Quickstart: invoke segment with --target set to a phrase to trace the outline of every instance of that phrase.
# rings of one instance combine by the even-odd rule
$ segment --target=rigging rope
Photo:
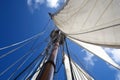
[[[71,48],[69,48],[69,51],[74,54],[70,54],[75,57],[76,60],[77,58],[78,63],[79,63],[81,68],[85,70],[84,71],[91,75],[92,75],[90,71],[87,70],[85,66],[80,60],[76,54],[71,51]],[[80,70],[77,65],[73,62],[77,69],[78,68]],[[83,74],[84,74],[84,73],[83,72]]]
[[[26,52],[23,56],[12,64],[6,69],[0,73],[0,77],[1,76],[5,73],[16,64],[23,59],[28,55],[30,55],[28,54],[32,52],[32,50],[29,50],[31,51]],[[37,50],[36,49],[36,48],[34,48],[33,51]],[[43,43],[42,41],[40,44],[41,46],[41,43]],[[39,46],[39,45],[37,46],[38,48]],[[34,49],[35,49],[35,50],[34,50]]]
[[[37,38],[32,45],[29,51],[31,51],[32,54],[31,54],[19,65],[17,69],[14,70],[8,79],[8,80],[12,78],[12,77],[16,72],[16,71],[20,69],[24,64],[34,53],[33,52],[35,51],[34,48],[35,50],[34,46],[36,42],[37,39],[38,41],[38,38]],[[40,44],[42,43],[44,42],[40,42]],[[37,47],[38,49],[38,46]]]
[[[46,48],[44,53],[46,54],[38,66],[38,69],[28,76],[27,79],[28,80],[33,77],[35,73],[41,70],[42,66],[39,65],[42,63],[44,63],[41,65],[44,65],[49,56],[49,54],[48,54],[50,50],[51,44],[51,42],[49,42],[47,48]],[[39,66],[40,66],[40,67],[39,68]]]
[[[0,59],[5,57],[9,55],[14,52],[23,47],[29,43],[33,41],[29,41],[25,43],[24,43],[16,48],[13,49],[8,52],[3,54],[3,55],[0,56]]]
[[[63,64],[63,55],[62,57],[62,61],[59,66],[57,70],[56,69],[55,73],[58,73],[60,70]],[[57,60],[60,60],[58,58],[57,58]],[[58,61],[56,61],[58,62],[60,61]]]
[[[34,76],[34,74],[36,74],[39,71],[41,70],[41,66],[40,66],[41,64],[44,65],[44,63],[46,59],[45,58],[46,56],[44,56],[39,65],[40,67],[39,66],[37,70],[30,74],[28,77],[26,77],[27,80],[30,80]],[[43,63],[43,64],[42,63]]]
[[[16,61],[6,69],[0,73],[0,77],[1,76],[5,73],[16,64],[23,59],[29,54],[27,52],[26,54]]]
[[[45,49],[39,56],[30,63],[26,68],[15,77],[15,80],[21,75],[29,68],[38,60],[40,59],[40,55],[41,55],[44,56],[39,64],[39,66],[44,58],[46,59],[45,56],[46,58],[45,53],[46,53],[45,51],[44,53]],[[34,71],[27,79],[31,78],[37,71]],[[50,41],[48,44],[49,45],[51,45]],[[47,47],[46,50],[47,51]],[[46,55],[47,55],[48,54],[46,54]]]
[[[33,60],[24,70],[21,70],[23,71],[19,73],[14,79],[15,80],[17,80],[18,77],[25,72],[28,68],[32,66],[34,62],[35,63],[41,56],[45,56],[41,54],[43,54],[42,52],[38,57]]]
[[[46,32],[47,29],[48,31],[48,27],[44,27],[46,28],[41,32],[29,38],[24,40],[10,45],[0,48],[0,51],[14,46],[21,44],[34,39],[37,37],[41,36],[42,35]],[[51,19],[50,18],[45,26],[48,26],[50,22]]]
[[[69,47],[69,51],[73,54],[70,54],[75,57],[75,58],[78,62],[80,66],[81,67],[88,73],[90,73],[86,68],[85,66],[78,57],[74,52],[73,53]]]

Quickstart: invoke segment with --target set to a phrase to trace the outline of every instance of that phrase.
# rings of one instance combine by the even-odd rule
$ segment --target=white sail
[[[70,39],[77,43],[82,47],[89,51],[95,55],[102,59],[113,66],[119,69],[120,69],[120,66],[111,59],[108,55],[101,47],[94,45],[82,42],[76,41],[78,40]]]
[[[73,61],[71,60],[72,65],[73,69],[75,75],[74,75],[76,79],[74,80],[95,80],[88,74],[86,73],[88,72],[86,72],[79,66]],[[70,66],[68,57],[65,53],[65,60],[64,61],[65,67],[67,78],[67,80],[72,80]]]
[[[67,80],[72,80],[71,71],[70,67],[69,60],[66,54],[65,53],[64,60],[65,70],[66,72]]]
[[[64,32],[65,33],[70,37],[79,41],[81,41],[85,42],[99,45],[104,46],[119,48],[120,48],[120,0],[67,0],[66,5],[64,8],[55,15],[53,17],[54,21],[58,28]]]

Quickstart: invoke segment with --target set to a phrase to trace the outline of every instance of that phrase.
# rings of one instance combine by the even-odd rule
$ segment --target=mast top
[[[54,43],[59,40],[60,40],[60,44],[64,44],[65,36],[60,30],[53,30],[50,35],[51,38],[53,42]]]

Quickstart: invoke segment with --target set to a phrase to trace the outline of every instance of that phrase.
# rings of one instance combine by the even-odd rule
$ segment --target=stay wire
[[[18,77],[28,69],[30,65],[33,65],[31,64],[27,67],[20,73],[18,75],[15,79],[17,79],[17,77]],[[51,45],[52,41],[48,44]],[[54,39],[55,39],[55,38],[54,37]]]
[[[29,38],[24,40],[10,45],[0,48],[0,51],[11,47],[16,46],[20,44],[24,43],[33,39],[42,35],[46,32],[47,29],[48,31],[48,27],[47,27],[49,24],[51,19],[49,17],[49,19],[46,25],[45,26],[44,30],[41,32]]]
[[[73,80],[75,80],[74,77],[72,64],[71,62],[69,49],[68,46],[66,38],[65,40],[66,50],[67,50],[69,62],[71,71],[72,79]]]
[[[26,68],[15,77],[15,80],[22,74],[30,67],[34,64],[32,63],[35,63],[40,57],[40,55],[43,55],[43,56],[47,54],[45,54],[45,49],[41,54],[29,64]],[[49,43],[49,45],[50,45],[50,44]],[[31,77],[31,76],[30,75],[30,77]]]
[[[18,77],[24,73],[27,69],[33,65],[33,63],[34,63],[41,57],[45,55],[41,55],[44,53],[41,53],[38,57],[31,62],[26,68],[22,70],[23,71],[19,73],[14,79],[15,80],[17,80]]]
[[[41,62],[42,63],[43,62],[42,66],[43,65],[44,65],[47,59],[49,50],[50,50],[51,44],[51,42],[49,42],[47,48],[46,47],[44,54],[45,52],[45,55]],[[28,80],[33,77],[36,72],[40,71],[42,67],[39,68],[39,69],[33,72],[27,79]],[[40,66],[40,64],[38,65]]]
[[[74,56],[77,60],[79,62],[80,66],[85,72],[90,74],[91,76],[91,74],[85,67],[85,66],[80,60],[73,52],[70,52],[74,54],[71,55]],[[73,62],[73,63],[77,69],[81,71],[77,65]],[[69,47],[69,51],[72,51],[70,49]],[[85,75],[84,72],[83,74]]]
[[[62,61],[59,66],[58,69],[54,72],[57,73],[60,71],[60,70],[63,64],[63,54],[62,56]],[[63,52],[62,49],[61,51]],[[58,57],[57,59],[59,60]],[[58,60],[57,62],[59,62]],[[61,48],[61,47],[60,46],[60,48]]]
[[[31,51],[32,55],[31,53],[30,56],[29,56],[18,66],[19,67],[15,69],[12,73],[8,79],[9,80],[13,77],[17,70],[19,70],[24,64],[33,54],[32,52],[34,52],[34,49],[33,49],[36,42],[39,38],[37,38],[33,43],[29,51]]]
[[[25,43],[24,43],[16,48],[13,49],[8,52],[3,54],[3,55],[0,56],[0,60],[1,59],[11,54],[19,49],[23,47],[29,43],[33,41],[32,40],[30,41],[29,41]],[[36,39],[36,38],[35,37],[35,39]]]
[[[37,67],[39,68],[31,74],[31,75],[27,77],[27,80],[30,80],[34,75],[35,74],[42,69],[41,68],[41,67]],[[43,65],[42,63],[43,66],[45,61],[46,59],[45,60],[46,55],[42,58],[42,59],[39,65],[40,66],[40,65],[43,61]]]
[[[29,52],[30,54],[32,50],[27,52],[23,55],[23,56],[16,61],[3,71],[0,73],[0,77],[1,76],[5,73],[16,64],[23,59],[28,55],[29,55]]]
[[[72,51],[70,47],[69,50],[72,54],[71,55],[75,57],[75,58],[78,62],[80,66],[80,67],[84,68],[85,71],[88,72],[86,68],[85,70],[85,65],[81,62],[77,55],[73,52]]]
[[[46,61],[48,58],[50,54],[48,54],[51,49],[49,48],[53,46],[51,45],[53,42],[57,37],[55,37],[51,40],[50,41],[48,44],[47,48],[44,50],[46,50],[45,54],[46,52],[46,56],[44,57],[43,66],[46,62]],[[37,70],[26,79],[28,80],[33,77],[34,74],[42,69],[42,66],[41,68]]]
[[[6,69],[0,73],[0,77],[1,76],[5,73],[16,64],[23,59],[29,54],[27,52],[26,54],[16,61],[12,64]]]

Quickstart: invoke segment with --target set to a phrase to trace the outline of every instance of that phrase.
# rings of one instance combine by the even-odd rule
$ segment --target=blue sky
[[[48,14],[48,12],[52,12],[52,13],[57,10],[64,1],[64,0],[22,0],[16,1],[18,0],[11,0],[13,1],[7,0],[1,0],[0,3],[0,48],[22,41],[35,35],[43,31],[46,26],[44,25],[47,24],[50,18]],[[76,55],[80,58],[79,59],[84,66],[84,69],[89,73],[96,79],[94,80],[120,80],[120,71],[107,64],[102,60],[83,49],[81,48],[76,44],[70,41],[68,41],[70,50],[71,50],[71,55],[74,60],[79,64],[81,63],[79,61],[75,59],[74,55]],[[11,54],[6,57],[0,59],[0,74],[8,67],[14,62],[22,56],[30,47],[33,43],[32,41],[30,44],[19,50],[18,50],[12,54]],[[120,64],[120,57],[119,59],[120,53],[120,49],[115,49],[105,48],[105,50],[116,62]],[[41,35],[38,41],[42,41],[47,37],[48,37],[51,30],[55,28],[55,26],[52,20],[51,20],[49,25],[48,25],[49,27],[44,34],[45,35]],[[10,77],[10,75],[19,64],[18,62],[15,66],[8,71],[4,73],[5,74],[0,76],[0,80],[6,80],[9,75]],[[28,63],[32,61],[43,49],[47,44],[45,41],[42,46],[42,43],[39,50],[35,52],[35,55],[31,55],[33,56],[28,60]],[[2,50],[0,52],[0,56],[8,52],[9,51],[14,48],[13,46],[13,48]],[[62,75],[63,77],[63,69],[57,74],[59,74],[58,78],[60,78]],[[24,65],[24,66],[25,67],[27,64]],[[64,77],[63,80],[65,79]],[[19,74],[19,71],[18,72]]]

